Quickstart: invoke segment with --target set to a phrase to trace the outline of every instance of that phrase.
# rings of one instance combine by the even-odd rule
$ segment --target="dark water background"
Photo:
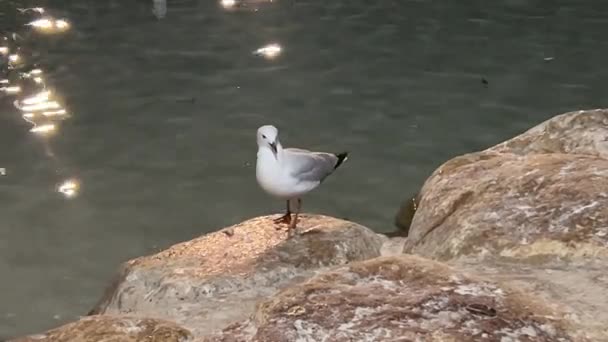
[[[52,134],[30,132],[32,125],[12,103],[24,94],[0,95],[0,166],[7,174],[0,177],[0,337],[39,332],[84,315],[93,305],[120,262],[251,217],[281,211],[284,204],[265,196],[255,183],[255,129],[270,122],[280,128],[284,145],[331,151],[351,150],[350,162],[304,201],[304,210],[353,219],[378,231],[390,231],[398,203],[417,189],[431,171],[452,156],[485,148],[511,137],[560,112],[606,106],[608,90],[608,0],[535,0],[474,1],[340,0],[332,1],[296,0],[253,1],[232,11],[211,0],[168,0],[166,16],[159,19],[152,11],[153,1],[58,1],[1,2],[0,23],[6,37],[17,30],[23,36],[13,45],[21,49],[23,63],[38,63],[47,86],[70,116],[57,122]],[[15,9],[38,5],[70,23],[70,30],[56,34],[40,34],[26,24],[32,14]],[[272,60],[251,53],[274,41],[282,46],[282,53]],[[71,198],[57,191],[59,185],[72,178],[80,185]],[[8,69],[4,55],[4,72],[9,74],[33,69]]]

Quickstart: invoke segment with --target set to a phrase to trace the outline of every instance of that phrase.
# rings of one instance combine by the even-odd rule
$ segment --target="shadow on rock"
[[[410,227],[419,204],[420,200],[420,193],[416,193],[408,199],[403,202],[400,207],[395,217],[394,222],[395,226],[397,227],[397,231],[388,233],[385,233],[386,236],[391,237],[408,237]]]

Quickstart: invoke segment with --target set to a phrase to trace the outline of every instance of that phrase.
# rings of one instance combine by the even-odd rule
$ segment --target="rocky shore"
[[[406,199],[396,218],[402,236],[386,237],[355,223],[319,215],[302,215],[300,225],[303,234],[288,240],[286,230],[276,230],[271,217],[259,217],[170,247],[162,252],[125,262],[89,316],[43,333],[11,341],[277,341],[608,341],[608,136],[608,110],[590,110],[561,114],[514,138],[486,150],[456,157],[443,164],[427,179],[413,200]]]

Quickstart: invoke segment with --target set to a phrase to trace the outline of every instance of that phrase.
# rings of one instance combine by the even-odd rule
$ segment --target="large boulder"
[[[438,170],[454,168],[496,155],[500,153],[507,153],[521,155],[556,153],[590,155],[608,159],[608,109],[596,109],[571,112],[556,116],[544,122],[515,137],[490,148],[481,153],[473,153],[455,158]],[[409,196],[403,201],[395,218],[395,224],[399,230],[392,234],[399,235],[407,235],[412,220],[420,200],[420,195],[418,192],[415,197]]]
[[[192,336],[189,331],[173,323],[165,321],[146,318],[140,318],[124,316],[90,316],[54,329],[44,333],[10,340],[9,342],[90,342],[110,341],[131,342],[186,342],[192,340]]]
[[[360,225],[350,222],[323,216],[302,215],[298,227],[303,233],[288,240],[286,230],[278,230],[271,217],[259,217],[189,241],[175,245],[157,254],[138,258],[125,263],[117,278],[91,314],[131,314],[139,316],[166,319],[176,322],[191,330],[196,336],[200,336],[247,317],[252,313],[258,301],[272,295],[281,288],[291,283],[303,280],[328,267],[371,258],[378,256],[383,242],[387,239]]]
[[[552,257],[571,259],[608,256],[608,158],[608,110],[594,110],[569,113],[555,117],[521,135],[487,150],[454,158],[441,166],[427,180],[420,192],[420,201],[410,227],[405,251],[443,260],[447,260],[464,255],[497,255],[526,259]]]
[[[403,251],[445,261],[458,268],[468,270],[488,279],[507,283],[560,307],[581,325],[596,341],[608,341],[608,315],[605,309],[608,305],[608,176],[608,110],[591,110],[567,113],[555,117],[514,138],[483,151],[457,157],[441,165],[427,180],[420,191],[419,203],[413,216]],[[411,209],[406,207],[401,210],[408,216]]]
[[[577,154],[589,155],[608,159],[608,109],[596,109],[594,110],[582,110],[558,115],[536,126],[524,133],[493,147],[487,150],[502,153],[512,153],[520,155],[554,153]]]
[[[522,262],[516,259],[494,258],[485,258],[481,260],[474,258],[460,258],[451,262],[452,266],[460,270],[466,271],[482,278],[505,284],[518,289],[532,297],[540,299],[557,307],[582,329],[592,341],[608,341],[608,276],[605,260],[588,260],[584,262],[572,262],[564,263],[559,261],[547,262],[540,264]]]
[[[422,190],[422,199],[414,217],[406,245],[406,251],[442,260],[446,260],[463,255],[499,254],[506,257],[529,258],[561,257],[565,258],[608,257],[608,160],[587,155],[549,154],[534,154],[521,156],[512,154],[479,154],[457,158],[445,164],[427,180]]]
[[[314,277],[303,283],[284,290],[277,295],[259,305],[254,316],[247,320],[233,325],[214,335],[208,337],[203,341],[271,341],[275,342],[300,341],[483,341],[585,341],[584,332],[578,330],[560,311],[545,304],[542,300],[510,288],[486,280],[473,278],[439,263],[418,257],[404,255],[397,257],[383,257],[351,264]]]

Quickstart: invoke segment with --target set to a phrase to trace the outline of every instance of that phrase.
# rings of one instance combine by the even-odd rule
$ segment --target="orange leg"
[[[285,224],[289,224],[293,221],[291,219],[290,202],[288,199],[286,202],[286,214],[274,220],[273,219],[274,223],[279,224],[283,223]],[[280,226],[279,228],[276,229],[280,229]]]
[[[296,232],[296,227],[298,220],[298,216],[300,212],[301,208],[302,201],[299,197],[297,200],[297,204],[296,208],[295,215],[294,219],[291,220],[291,222],[289,226],[289,231],[288,231],[290,236],[294,233]]]

